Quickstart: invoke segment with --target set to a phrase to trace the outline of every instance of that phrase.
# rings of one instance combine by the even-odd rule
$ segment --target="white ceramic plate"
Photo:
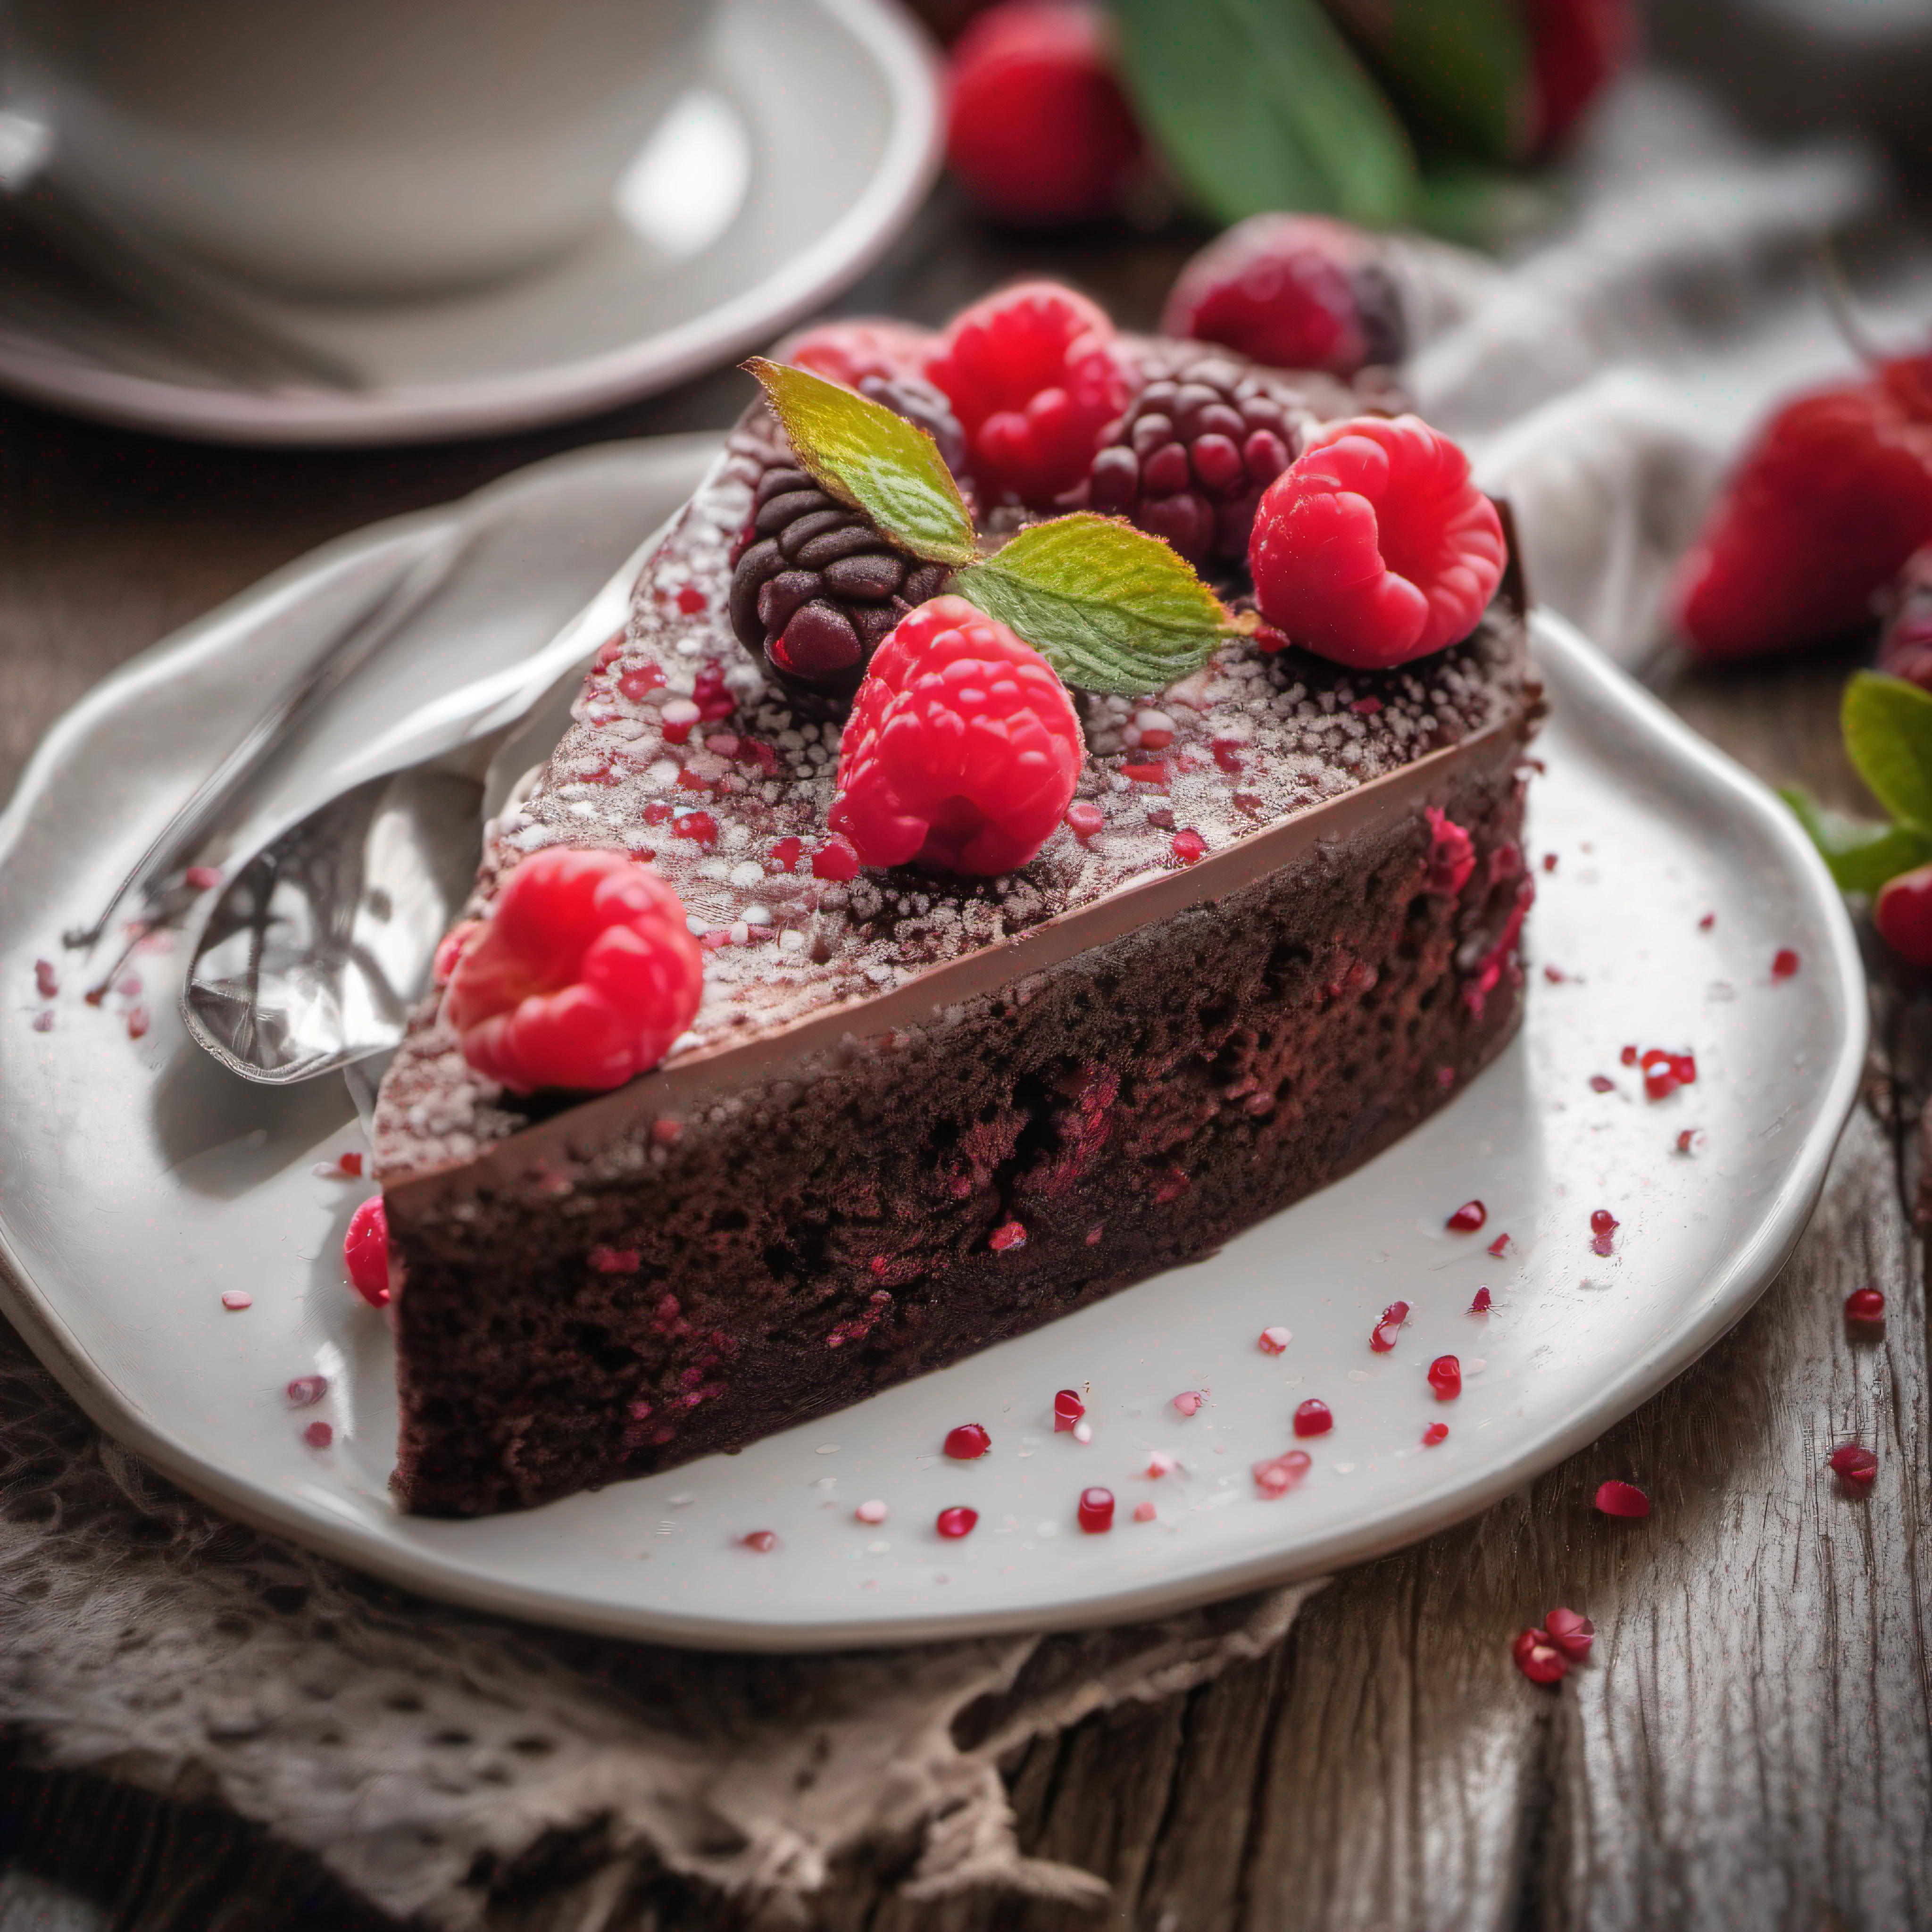
[[[230,389],[136,376],[90,360],[80,348],[56,353],[0,339],[0,384],[40,401],[110,420],[216,440],[275,444],[356,444],[485,434],[587,412],[655,392],[760,345],[856,278],[897,233],[928,188],[938,164],[940,125],[931,50],[908,16],[882,0],[724,0],[705,77],[673,110],[618,187],[610,217],[590,242],[540,271],[478,291],[411,302],[330,304],[248,298],[275,327],[344,363],[362,380],[358,391]]]
[[[1468,1514],[1589,1442],[1709,1346],[1769,1282],[1800,1233],[1855,1093],[1865,1039],[1862,977],[1846,918],[1820,866],[1774,800],[1552,620],[1534,632],[1553,705],[1532,808],[1538,886],[1528,1022],[1502,1058],[1432,1120],[1358,1174],[1240,1238],[1215,1257],[836,1416],[746,1450],[522,1514],[461,1523],[400,1516],[387,1498],[395,1417],[387,1328],[343,1285],[339,1242],[365,1184],[317,1178],[315,1163],[364,1143],[340,1081],[278,1092],[236,1082],[188,1043],[174,1017],[178,956],[136,956],[152,1030],[131,1041],[120,994],[91,1009],[58,934],[89,917],[171,806],[342,619],[456,523],[470,539],[448,597],[349,688],[328,731],[285,767],[293,785],[460,662],[539,642],[692,483],[704,448],[686,440],[586,452],[510,480],[469,504],[377,528],[296,566],[110,679],[50,734],[0,831],[0,1250],[16,1278],[8,1312],[100,1424],[219,1507],[432,1594],[544,1620],[697,1645],[788,1649],[1124,1619],[1370,1557]],[[1258,1496],[1250,1466],[1292,1447],[1291,1412],[1314,1396],[1334,1412],[1305,1482],[1279,1500]],[[1696,1051],[1696,1084],[1654,1102],[1618,1056],[1625,1044]],[[970,1466],[938,1455],[949,1426],[982,1421],[994,1448]],[[1084,1390],[1092,1442],[1052,1430],[1054,1391]],[[1082,1534],[1076,1502],[1094,1484],[1119,1499],[1109,1534]],[[1414,1311],[1392,1354],[1367,1346],[1380,1311],[1399,1298]],[[1442,1352],[1460,1357],[1465,1392],[1440,1404],[1424,1370]],[[319,1408],[291,1409],[284,1384],[320,1372],[331,1387]],[[942,1542],[934,1516],[954,1503],[980,1512],[970,1536]],[[1480,1235],[1450,1234],[1444,1217],[1472,1196],[1488,1206]],[[1620,1222],[1609,1258],[1592,1253],[1591,1214],[1604,1207]],[[35,998],[38,956],[63,976],[56,999]],[[1278,1358],[1256,1346],[1277,1324],[1294,1336]],[[1789,946],[1801,969],[1774,982],[1773,954]],[[891,1514],[868,1528],[852,1511],[876,1497]],[[1191,1419],[1171,1406],[1184,1389],[1208,1392]],[[317,1418],[335,1431],[326,1451],[302,1439]],[[1172,1474],[1144,1475],[1156,1450],[1178,1459]],[[780,1540],[763,1554],[740,1540],[764,1528]],[[1486,1285],[1494,1312],[1465,1312]]]

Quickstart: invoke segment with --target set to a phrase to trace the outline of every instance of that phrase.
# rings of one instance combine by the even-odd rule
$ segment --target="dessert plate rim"
[[[35,1352],[97,1423],[190,1491],[224,1512],[408,1588],[481,1610],[679,1645],[740,1649],[822,1649],[1134,1621],[1374,1558],[1472,1515],[1585,1446],[1689,1366],[1743,1315],[1780,1269],[1808,1221],[1858,1087],[1867,1028],[1862,969],[1848,916],[1820,860],[1771,793],[1611,665],[1560,618],[1532,614],[1533,646],[1562,703],[1594,707],[1604,724],[1660,760],[1668,777],[1726,798],[1787,868],[1784,885],[1810,920],[1801,993],[1820,1000],[1829,1063],[1817,1069],[1809,1118],[1742,1238],[1665,1339],[1610,1365],[1576,1412],[1480,1462],[1466,1480],[1311,1536],[1297,1536],[1288,1515],[1276,1547],[1178,1574],[1046,1598],[1020,1587],[1010,1605],[952,1610],[941,1598],[898,1614],[816,1615],[784,1604],[781,1569],[762,1573],[758,1590],[726,1593],[731,1609],[612,1601],[539,1574],[512,1546],[544,1512],[430,1526],[398,1515],[374,1522],[314,1486],[279,1486],[241,1458],[212,1458],[184,1438],[182,1390],[135,1388],[84,1341],[63,1310],[62,1290],[35,1282],[20,1202],[0,1196],[0,1304]],[[7,874],[37,808],[62,770],[85,758],[89,737],[187,668],[220,663],[313,596],[329,574],[388,552],[402,556],[466,512],[458,505],[397,519],[326,546],[122,668],[55,725],[30,764],[0,824],[0,962],[8,959]],[[676,473],[698,466],[697,438],[632,446]],[[612,488],[620,488],[622,456],[599,449],[544,465],[561,475],[593,459],[611,464]],[[637,1485],[623,1484],[551,1510],[622,1497]],[[268,1404],[266,1425],[286,1433],[290,1418]],[[1290,1214],[1319,1213],[1327,1190]],[[836,1416],[809,1426],[819,1434],[840,1432]],[[1194,1292],[1204,1287],[1198,1264],[1186,1272]],[[45,1132],[28,1116],[12,1131]],[[1060,1324],[1001,1347],[1023,1347]],[[1361,1172],[1400,1154],[1401,1142]]]
[[[939,168],[942,134],[934,56],[916,25],[884,0],[786,0],[820,33],[838,33],[872,71],[886,104],[887,123],[862,188],[851,205],[806,245],[694,310],[620,346],[586,354],[522,358],[524,366],[356,390],[228,388],[132,373],[94,358],[76,344],[45,344],[0,332],[0,386],[31,400],[103,422],[218,442],[292,447],[355,446],[414,440],[452,440],[522,430],[598,412],[654,394],[761,345],[819,307],[862,273],[899,233],[927,192]],[[705,90],[724,98],[742,123],[749,167],[764,179],[784,178],[792,160],[721,52],[686,98]],[[542,290],[575,256],[532,270],[519,281],[448,298],[437,327],[460,328],[463,314],[506,289]],[[286,298],[254,298],[299,334],[307,326],[332,355],[327,308]],[[735,220],[705,243],[697,259],[729,239]],[[667,263],[664,278],[678,282],[692,264]]]

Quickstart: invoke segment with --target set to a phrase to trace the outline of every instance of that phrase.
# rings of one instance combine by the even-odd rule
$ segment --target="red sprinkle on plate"
[[[1100,1534],[1112,1529],[1116,1502],[1112,1491],[1101,1486],[1091,1486],[1081,1492],[1076,1514],[1080,1528],[1088,1534]]]
[[[1614,1479],[1603,1482],[1594,1495],[1594,1507],[1601,1513],[1616,1518],[1634,1519],[1648,1517],[1652,1505],[1647,1495],[1632,1484]]]

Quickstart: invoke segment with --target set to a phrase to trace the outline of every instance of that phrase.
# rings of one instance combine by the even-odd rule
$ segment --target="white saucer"
[[[388,1329],[344,1285],[340,1240],[368,1183],[318,1177],[315,1164],[365,1144],[340,1082],[272,1090],[235,1080],[189,1042],[176,1018],[179,953],[136,955],[141,991],[90,1008],[60,933],[89,920],[172,808],[333,633],[456,525],[472,539],[444,598],[344,691],[325,736],[345,758],[459,663],[540,643],[692,484],[706,446],[690,437],[580,452],[506,480],[466,504],[377,527],[302,562],[108,680],[50,734],[0,828],[0,1255],[14,1278],[4,1310],[99,1424],[218,1507],[430,1594],[547,1622],[709,1647],[808,1648],[1136,1618],[1378,1555],[1472,1513],[1589,1442],[1708,1347],[1769,1283],[1802,1230],[1857,1088],[1866,1036],[1862,974],[1846,914],[1816,856],[1779,802],[1553,620],[1534,627],[1552,704],[1531,807],[1537,883],[1527,1022],[1504,1055],[1442,1111],[1355,1174],[1242,1235],[1217,1255],[836,1415],[746,1449],[530,1512],[463,1523],[400,1516],[388,1499],[396,1414]],[[1301,1486],[1276,1500],[1258,1494],[1250,1466],[1292,1448],[1291,1412],[1314,1396],[1335,1416]],[[1651,1102],[1624,1046],[1695,1050],[1696,1084]],[[968,1466],[938,1454],[947,1428],[970,1420],[990,1429],[992,1454]],[[1091,1444],[1052,1430],[1054,1391],[1085,1390]],[[1119,1499],[1112,1532],[1083,1535],[1074,1509],[1089,1484]],[[1382,1310],[1400,1298],[1414,1309],[1392,1354],[1368,1347]],[[1443,1352],[1461,1358],[1464,1393],[1438,1403],[1424,1371]],[[963,1542],[937,1537],[936,1512],[961,1503],[980,1513]],[[1472,1196],[1488,1206],[1480,1235],[1451,1234],[1444,1218]],[[285,1384],[320,1372],[331,1384],[319,1406],[291,1408]],[[1591,1215],[1601,1207],[1620,1222],[1607,1258],[1592,1252]],[[616,582],[583,635],[603,636],[626,586]],[[34,995],[38,957],[62,976],[52,1001]],[[132,1040],[124,1010],[138,997],[154,1017]],[[1279,1357],[1256,1345],[1276,1324],[1294,1337]],[[853,1518],[869,1498],[890,1506],[879,1527]],[[322,739],[287,768],[313,781]],[[1801,969],[1774,980],[1773,955],[1789,946]],[[1184,1390],[1208,1394],[1192,1418],[1172,1406]],[[326,1450],[302,1441],[316,1420],[334,1432]],[[764,1528],[780,1543],[761,1555],[741,1539]],[[1155,1450],[1180,1466],[1150,1479]]]
[[[113,422],[228,442],[340,446],[483,434],[586,413],[656,392],[761,345],[855,279],[897,234],[928,188],[938,164],[942,128],[932,50],[907,15],[884,0],[724,0],[706,74],[674,109],[620,185],[610,217],[589,243],[538,272],[488,289],[424,301],[356,305],[248,298],[277,328],[355,371],[360,388],[253,390],[200,386],[132,374],[88,359],[81,348],[55,353],[0,337],[0,385],[40,402]]]

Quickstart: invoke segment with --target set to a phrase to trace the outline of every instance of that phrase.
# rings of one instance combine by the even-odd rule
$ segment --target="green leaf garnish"
[[[1842,891],[1875,895],[1891,878],[1932,861],[1932,838],[1909,826],[1858,820],[1826,808],[1801,788],[1781,788],[1780,794],[1822,855],[1835,882]]]
[[[1404,0],[1388,9],[1358,8],[1349,17],[1362,19],[1370,56],[1420,143],[1495,164],[1516,159],[1524,144],[1527,110],[1532,96],[1528,41],[1520,6],[1504,0]]]
[[[1196,198],[1224,224],[1263,211],[1284,208],[1330,212],[1369,226],[1390,227],[1412,217],[1417,193],[1417,164],[1407,136],[1390,107],[1316,0],[1116,0],[1114,10],[1124,78],[1139,115]]]
[[[1902,679],[1868,671],[1856,673],[1847,684],[1840,716],[1846,746],[1852,763],[1874,794],[1895,820],[1932,838],[1932,694]]]
[[[835,499],[867,514],[886,536],[922,560],[954,564],[968,563],[975,555],[974,525],[958,488],[931,436],[891,410],[806,370],[753,357],[742,366],[760,381],[802,466]]]
[[[1132,695],[1158,691],[1201,666],[1232,628],[1227,612],[1186,562],[1167,544],[1122,521],[1081,512],[1022,530],[990,558],[958,572],[947,587],[1010,627],[1042,653],[1068,686],[1089,692]]]

